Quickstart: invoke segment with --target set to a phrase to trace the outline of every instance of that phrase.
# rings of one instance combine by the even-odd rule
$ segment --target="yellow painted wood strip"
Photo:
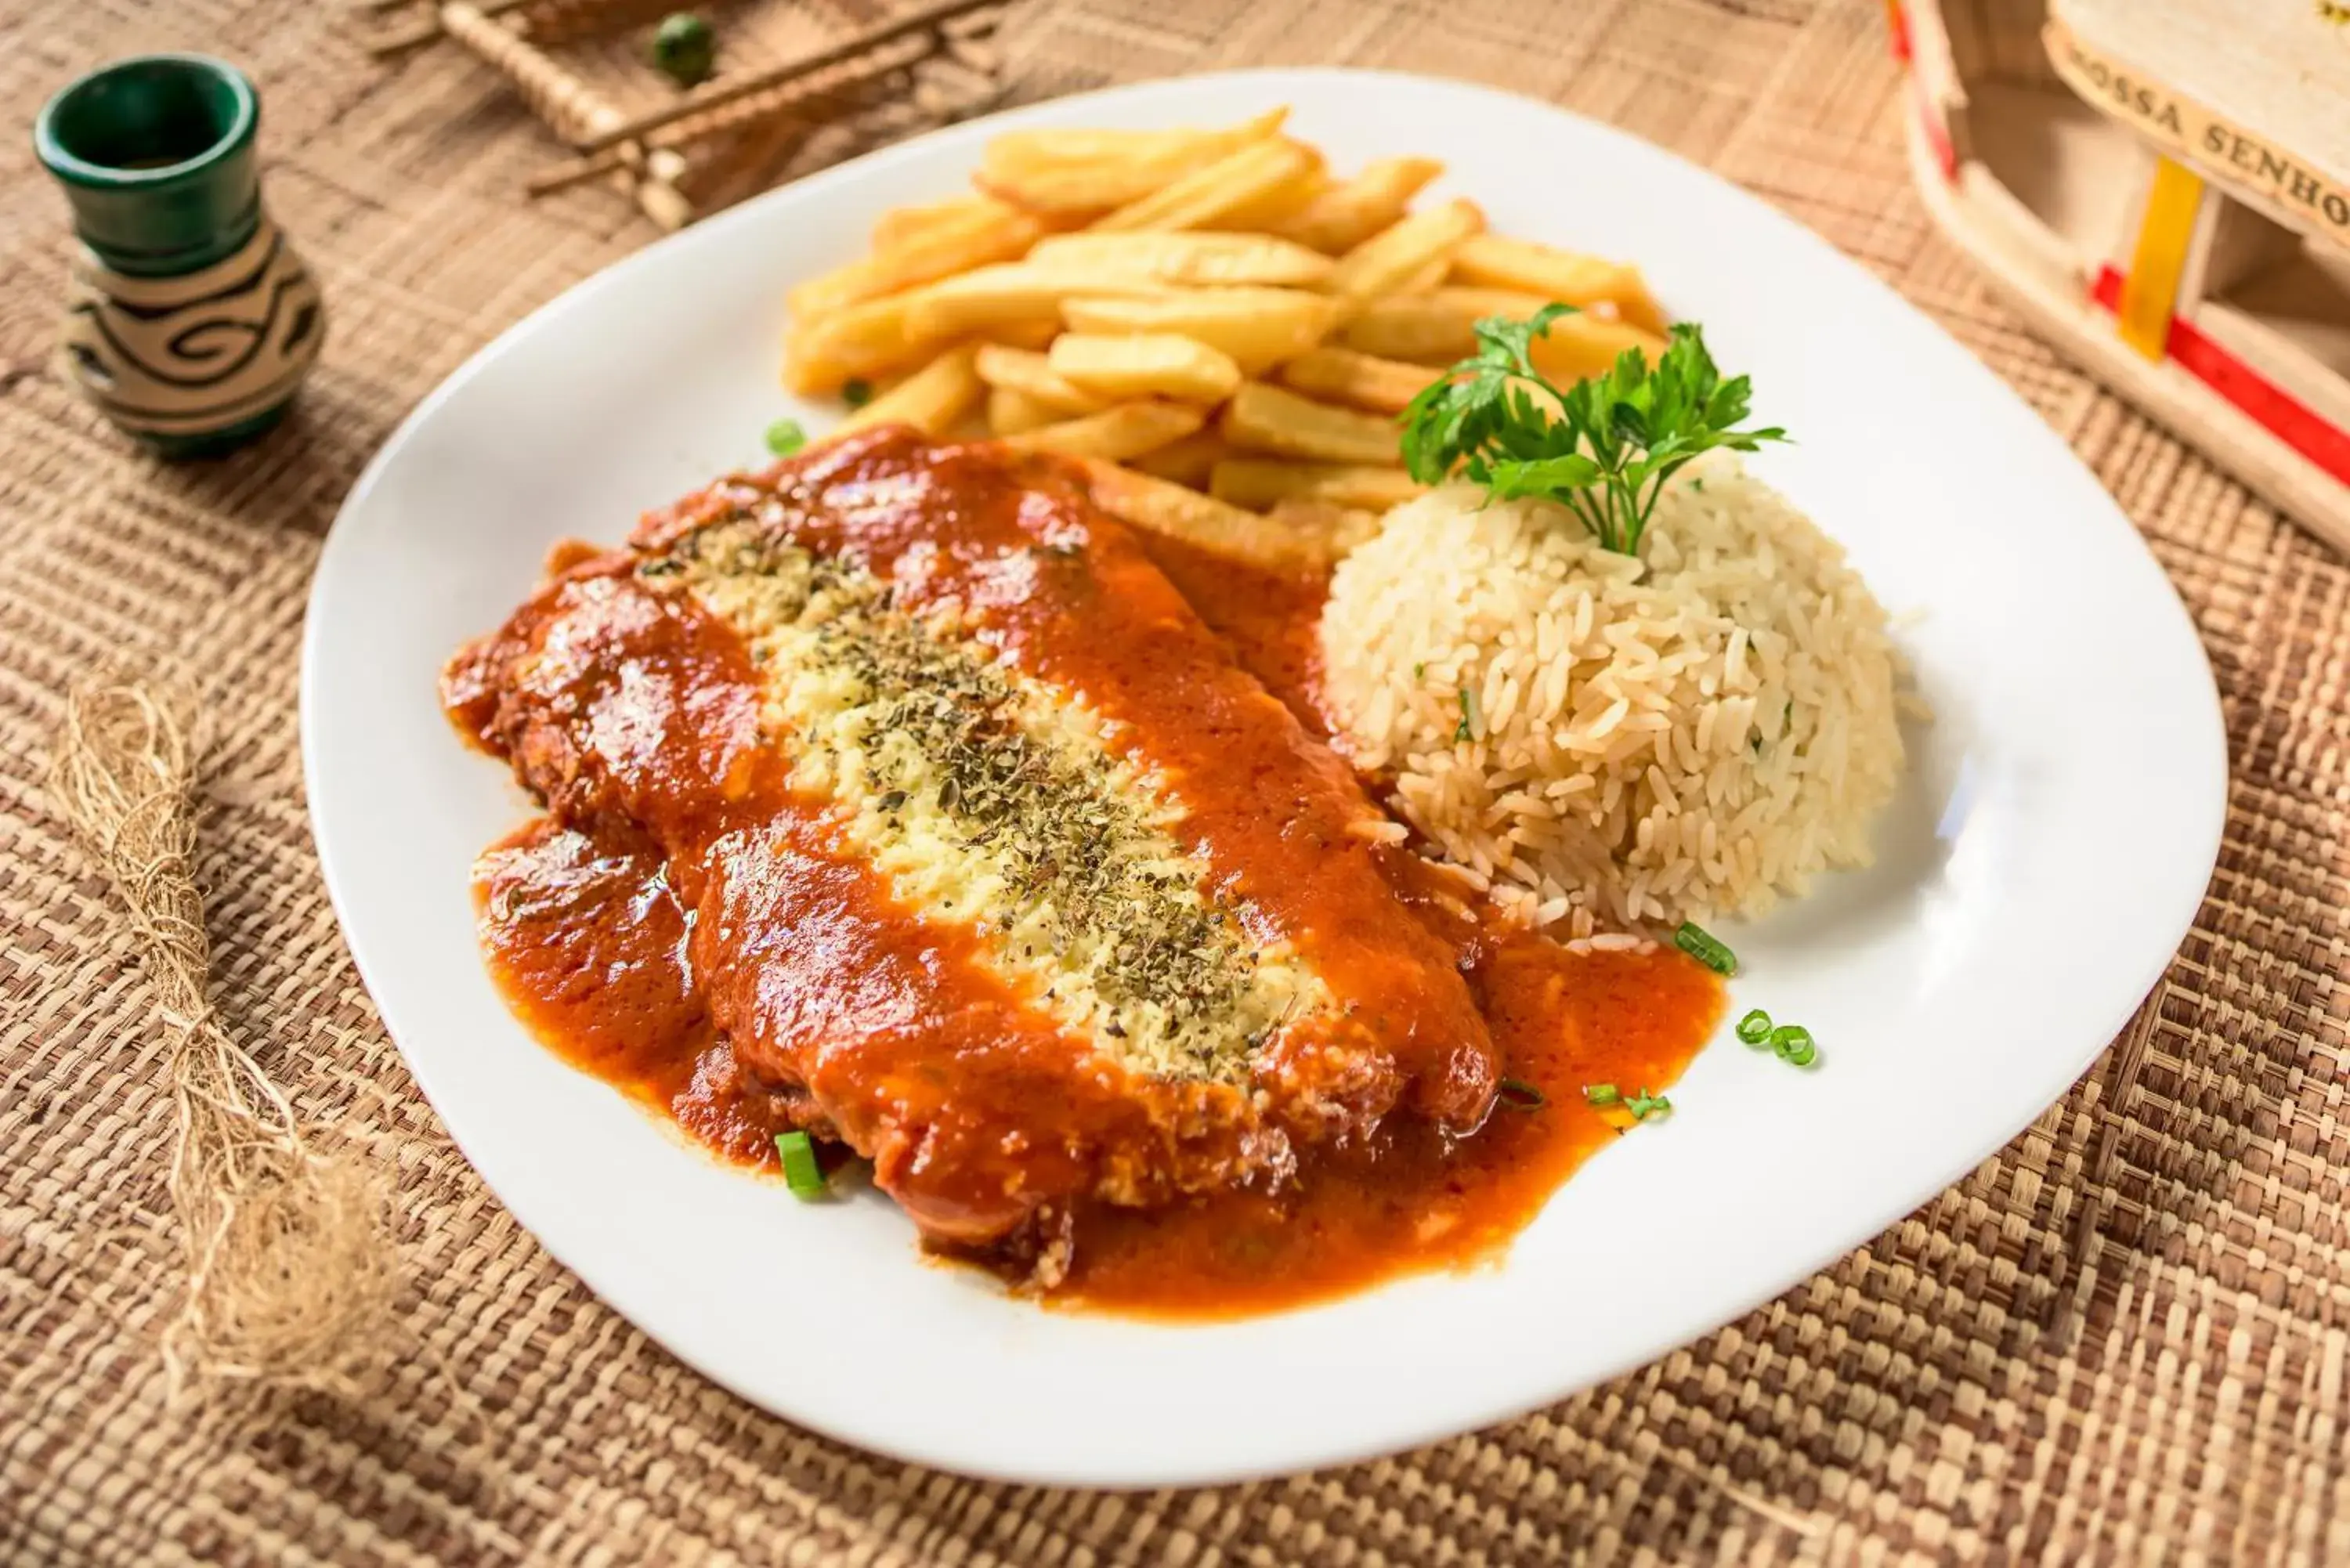
[[[2201,177],[2165,157],[2158,161],[2127,274],[2123,281],[2117,310],[2117,329],[2124,341],[2148,360],[2160,361],[2164,357],[2179,282],[2205,187]]]

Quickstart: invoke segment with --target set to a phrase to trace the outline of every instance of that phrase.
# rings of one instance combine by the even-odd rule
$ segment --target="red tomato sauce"
[[[1045,1293],[1055,1302],[1142,1315],[1196,1318],[1256,1314],[1334,1297],[1403,1273],[1472,1264],[1496,1256],[1584,1159],[1628,1128],[1628,1116],[1586,1104],[1589,1085],[1663,1092],[1719,1022],[1722,990],[1710,972],[1673,950],[1582,952],[1492,922],[1462,903],[1451,880],[1405,851],[1375,850],[1378,875],[1413,915],[1403,922],[1439,980],[1449,954],[1499,1053],[1502,1072],[1519,1085],[1473,1132],[1446,1132],[1438,1119],[1399,1106],[1368,1137],[1309,1149],[1295,1180],[1139,1209],[1087,1200],[1075,1211],[1068,1272]],[[530,825],[483,856],[475,876],[481,934],[492,972],[517,1016],[559,1055],[655,1110],[727,1159],[774,1168],[775,1134],[794,1127],[835,1134],[803,1086],[738,1054],[711,1018],[740,999],[707,993],[694,973],[697,897],[660,853],[608,815],[584,809]],[[863,990],[899,975],[966,1060],[1006,1049],[990,1020],[1010,1016],[977,973],[889,909],[858,868],[785,820],[799,867],[764,920],[773,940],[888,957]],[[1237,659],[1315,736],[1326,732],[1315,698],[1320,580],[1272,576],[1149,540],[1148,556]],[[1148,707],[1149,681],[1113,668],[1119,644],[1046,628],[1077,681]],[[798,989],[808,1010],[835,1004],[838,966],[777,950],[733,984]],[[960,1109],[967,1132],[1014,1141],[1015,1130],[1034,1088],[1014,1075]],[[773,783],[750,779],[713,807],[712,837],[744,800],[784,808]],[[910,1035],[908,1052],[888,1064],[891,1096],[919,1096],[923,1044]],[[1222,744],[1245,743],[1245,691],[1234,697]],[[715,756],[678,759],[680,776],[727,774]],[[663,658],[697,659],[691,639],[664,631]],[[1378,965],[1400,935],[1358,946],[1358,962]],[[479,728],[462,679],[452,711]],[[1136,571],[1114,551],[1091,557],[1097,568]],[[1105,661],[1097,681],[1075,662],[1090,656]]]

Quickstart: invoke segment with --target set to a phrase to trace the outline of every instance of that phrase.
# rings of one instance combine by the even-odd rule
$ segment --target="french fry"
[[[1071,330],[1090,333],[1178,333],[1231,355],[1245,374],[1257,374],[1318,344],[1336,323],[1338,306],[1327,296],[1301,290],[1262,287],[1232,287],[1211,289],[1170,289],[1160,294],[1116,297],[1074,296],[1062,302],[1061,316]]]
[[[1280,139],[1248,145],[1101,218],[1092,225],[1093,232],[1176,231],[1210,227],[1233,213],[1299,186],[1305,178],[1320,171],[1321,155],[1295,141]]]
[[[1286,573],[1324,568],[1338,553],[1336,541],[1311,528],[1271,528],[1260,517],[1180,485],[1097,460],[1085,464],[1094,503],[1133,527],[1182,542],[1220,556],[1274,572]]]
[[[1360,465],[1308,463],[1237,457],[1216,462],[1208,486],[1211,495],[1245,509],[1261,511],[1291,501],[1311,501],[1379,513],[1422,493],[1425,488],[1399,468]]]
[[[1665,338],[1630,324],[1580,312],[1555,318],[1542,337],[1534,338],[1529,348],[1533,363],[1563,388],[1581,379],[1606,372],[1627,348],[1638,348],[1653,367],[1668,347]]]
[[[1201,491],[1206,491],[1215,464],[1235,454],[1235,450],[1214,429],[1205,429],[1131,460],[1128,465],[1140,472]]]
[[[1240,368],[1232,357],[1194,338],[1174,334],[1099,335],[1068,332],[1054,340],[1047,358],[1051,369],[1079,389],[1113,398],[1164,397],[1181,401],[1215,403],[1229,396],[1243,379]]]
[[[1000,329],[1054,318],[1063,299],[1079,294],[1153,293],[1159,286],[1145,276],[1095,268],[1043,265],[1032,254],[1029,262],[987,265],[913,290],[904,296],[909,328],[919,336],[934,339],[971,332],[1000,337]]]
[[[1458,199],[1442,206],[1408,215],[1347,251],[1334,265],[1321,286],[1325,291],[1347,299],[1366,302],[1394,292],[1440,259],[1449,258],[1461,242],[1484,228],[1483,213],[1471,202]]]
[[[983,265],[1020,257],[1044,233],[1034,217],[1001,203],[988,202],[977,209],[937,221],[907,240],[802,283],[788,293],[785,300],[794,317],[804,321],[872,297],[897,292]]]
[[[1649,332],[1662,334],[1666,325],[1663,312],[1648,291],[1638,268],[1534,243],[1488,234],[1471,236],[1455,250],[1451,260],[1451,275],[1460,283],[1516,290],[1583,307],[1612,306],[1617,317]]]
[[[1030,319],[1001,323],[987,334],[988,341],[1001,346],[1041,353],[1046,349],[1053,338],[1059,334],[1061,324],[1056,317],[1039,317]]]
[[[1276,504],[1263,514],[1269,527],[1315,541],[1317,548],[1327,550],[1333,558],[1342,557],[1378,533],[1382,516],[1378,512],[1309,498],[1288,498]]]
[[[1025,393],[1008,386],[998,385],[988,388],[985,410],[989,434],[997,437],[1017,435],[1060,421],[1065,414]]]
[[[1285,385],[1321,400],[1336,402],[1378,413],[1399,414],[1437,375],[1430,367],[1370,355],[1348,348],[1319,347],[1289,359],[1279,368],[1278,376]]]
[[[1445,364],[1474,352],[1474,322],[1495,314],[1523,320],[1547,303],[1539,296],[1511,291],[1447,287],[1424,296],[1394,296],[1367,304],[1344,330],[1345,345],[1358,351],[1390,358]],[[1535,365],[1554,379],[1576,379],[1606,370],[1626,348],[1638,348],[1652,359],[1663,351],[1664,341],[1637,327],[1586,313],[1574,313],[1555,319],[1544,335],[1534,339],[1529,353]]]
[[[1554,299],[1575,306],[1529,346],[1534,363],[1561,386],[1607,369],[1626,348],[1661,355],[1666,317],[1636,266],[1487,233],[1483,213],[1465,199],[1411,212],[1411,201],[1444,171],[1432,158],[1390,157],[1334,180],[1317,151],[1282,134],[1285,108],[1231,126],[1157,130],[1038,130],[1003,133],[985,145],[973,194],[888,211],[872,225],[872,253],[792,286],[784,380],[802,394],[830,392],[857,379],[903,378],[837,426],[839,432],[901,421],[937,438],[976,431],[1024,451],[1061,452],[1087,462],[1097,500],[1129,520],[1260,564],[1331,560],[1376,526],[1378,514],[1422,490],[1401,472],[1397,414],[1474,345],[1474,323],[1494,314],[1522,319]]]
[[[1431,159],[1405,157],[1375,161],[1351,178],[1324,190],[1288,218],[1272,225],[1273,233],[1330,254],[1343,254],[1402,218],[1413,195],[1444,171],[1442,163]]]
[[[977,346],[966,343],[946,350],[909,377],[853,412],[834,429],[835,435],[885,423],[907,423],[934,439],[945,435],[979,400],[983,388],[973,365]]]
[[[1332,182],[1317,152],[1313,168],[1296,179],[1265,192],[1260,197],[1232,208],[1206,227],[1233,232],[1274,232],[1331,187]]]
[[[980,346],[975,361],[976,373],[991,387],[1014,390],[1053,411],[1057,417],[1102,411],[1115,400],[1077,387],[1055,369],[1045,353],[991,343]]]
[[[1193,433],[1203,426],[1207,415],[1200,409],[1170,402],[1144,400],[1117,405],[1101,412],[1034,429],[1008,438],[1005,444],[1023,451],[1049,451],[1067,456],[1118,462],[1142,454]]]
[[[809,395],[837,391],[849,379],[871,377],[917,361],[946,335],[917,330],[912,320],[913,294],[902,294],[876,298],[795,324],[786,341],[785,381],[794,391]]]
[[[991,197],[978,194],[951,198],[939,202],[890,208],[876,222],[869,236],[869,247],[876,252],[892,249],[911,243],[920,235],[938,226],[961,222],[1003,205]]]
[[[1540,296],[1510,291],[1446,287],[1423,296],[1395,296],[1367,303],[1341,330],[1341,342],[1357,351],[1401,361],[1447,364],[1474,351],[1473,322],[1490,315],[1503,315],[1523,319],[1543,305]]]
[[[1451,258],[1440,255],[1400,283],[1394,292],[1399,294],[1418,295],[1429,293],[1444,285],[1451,271]]]
[[[1234,445],[1254,452],[1339,463],[1395,465],[1400,462],[1399,433],[1393,420],[1314,401],[1263,381],[1243,382],[1224,410],[1218,428]]]
[[[1302,246],[1269,235],[1204,232],[1143,232],[1055,235],[1043,240],[1029,254],[1031,267],[1064,275],[1080,273],[1160,285],[1260,285],[1315,284],[1334,272],[1330,259]],[[1130,288],[1100,292],[1136,293]]]
[[[1533,340],[1529,356],[1537,368],[1564,388],[1586,378],[1605,373],[1627,348],[1638,348],[1653,367],[1668,347],[1665,339],[1640,327],[1587,314],[1572,314],[1554,320],[1544,335]]]
[[[1249,144],[1276,136],[1288,113],[1284,107],[1226,129],[1143,131],[1048,130],[1006,132],[987,142],[975,180],[984,191],[1022,207],[1046,213],[1101,213],[1129,203]]]

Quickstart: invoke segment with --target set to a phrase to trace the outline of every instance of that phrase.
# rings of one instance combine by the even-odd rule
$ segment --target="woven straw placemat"
[[[548,151],[538,128],[483,67],[445,47],[380,68],[307,0],[178,0],[150,11],[61,0],[0,21],[0,98],[18,114],[0,171],[0,1563],[380,1563],[1503,1564],[1561,1562],[2314,1562],[2350,1560],[2350,1251],[2345,895],[2350,888],[2350,570],[2016,328],[1931,230],[1904,181],[1901,91],[1877,5],[1859,0],[1042,0],[1007,29],[1018,96],[1243,62],[1364,63],[1472,78],[1553,99],[1668,145],[1776,202],[1885,276],[2007,377],[2116,492],[2190,606],[2222,687],[2234,772],[2221,867],[2182,953],[2125,1039],[2069,1096],[1968,1179],[1830,1270],[1686,1351],[1538,1416],[1384,1462],[1236,1489],[1119,1497],[982,1485],[869,1458],[766,1417],[702,1381],[605,1308],[515,1226],[457,1154],[403,1070],[353,972],[321,889],[304,815],[294,711],[303,596],[322,535],[361,463],[418,399],[496,330],[650,235],[623,202],[584,190],[534,208],[515,190]],[[212,683],[219,738],[203,806],[220,1008],[317,1122],[339,1125],[391,1173],[407,1270],[399,1369],[364,1403],[304,1396],[241,1426],[168,1408],[155,1347],[178,1258],[166,1205],[162,1040],[112,909],[36,782],[66,686],[120,656],[192,671]],[[333,330],[296,418],[264,444],[213,466],[165,469],[130,454],[48,366],[66,220],[26,149],[21,116],[74,71],[122,52],[196,44],[241,59],[263,83],[270,201],[327,288]],[[1234,1420],[1257,1398],[1313,1398],[1314,1389],[1234,1388]],[[827,1306],[816,1283],[798,1331],[820,1345]]]

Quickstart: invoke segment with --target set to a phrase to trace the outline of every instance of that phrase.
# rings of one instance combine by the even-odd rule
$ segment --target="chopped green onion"
[[[1458,690],[1458,698],[1461,717],[1453,736],[1457,744],[1484,739],[1484,723],[1478,694],[1472,687],[1462,687]]]
[[[1811,1033],[1802,1025],[1786,1025],[1773,1029],[1768,1038],[1773,1050],[1782,1059],[1798,1067],[1810,1065],[1816,1058],[1816,1047]]]
[[[764,439],[768,451],[779,457],[789,456],[804,446],[807,439],[805,431],[797,421],[786,418],[776,420],[766,428]]]
[[[826,1178],[818,1162],[811,1137],[805,1130],[795,1130],[777,1135],[775,1141],[787,1184],[793,1195],[803,1199],[813,1199],[825,1196],[828,1190]]]
[[[1585,1092],[1586,1102],[1596,1108],[1620,1105],[1638,1121],[1644,1121],[1669,1114],[1672,1108],[1669,1100],[1664,1096],[1649,1096],[1645,1088],[1627,1096],[1613,1084],[1586,1085]]]
[[[1425,672],[1425,662],[1415,662],[1412,667],[1414,680],[1423,679]]]
[[[852,410],[861,408],[872,400],[875,391],[870,381],[861,378],[852,378],[844,383],[842,389],[843,399]]]
[[[1529,1111],[1540,1108],[1546,1104],[1546,1096],[1534,1085],[1523,1080],[1513,1077],[1503,1077],[1497,1086],[1497,1102],[1510,1109]]]
[[[1738,965],[1734,953],[1724,944],[1693,922],[1683,921],[1676,930],[1673,940],[1682,950],[1719,974],[1729,976],[1736,974]]]
[[[1742,1042],[1752,1045],[1763,1045],[1770,1042],[1773,1027],[1770,1015],[1760,1008],[1751,1011],[1740,1020],[1735,1028],[1736,1036]]]

